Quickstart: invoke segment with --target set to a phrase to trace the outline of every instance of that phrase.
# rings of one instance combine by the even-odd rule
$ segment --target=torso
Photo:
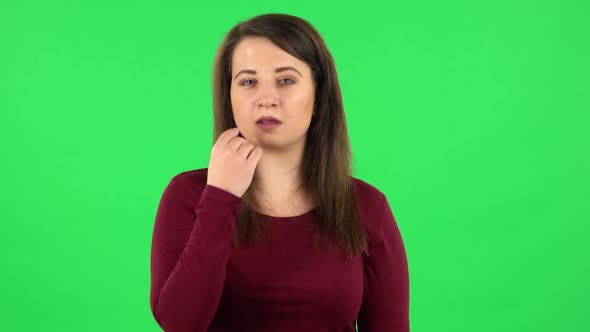
[[[271,209],[265,207],[261,213],[271,216],[278,217],[283,217],[298,216],[306,213],[310,211],[316,207],[316,204],[310,200],[306,200],[306,201],[302,203],[290,201],[283,201],[276,202],[271,202]],[[265,202],[262,201],[263,207]]]

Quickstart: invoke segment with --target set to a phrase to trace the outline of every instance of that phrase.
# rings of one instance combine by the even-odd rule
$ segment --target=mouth
[[[267,116],[263,116],[258,119],[256,123],[259,124],[275,124],[280,123],[282,122],[273,117]]]
[[[280,126],[281,124],[281,122],[277,120],[260,120],[256,122],[256,123],[258,127],[264,130],[271,130],[276,128]]]
[[[255,123],[260,124],[280,124],[280,122],[276,120],[259,120]]]

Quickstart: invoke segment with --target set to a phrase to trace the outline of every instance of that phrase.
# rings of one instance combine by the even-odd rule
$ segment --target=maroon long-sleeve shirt
[[[270,225],[272,250],[255,247],[232,248],[231,241],[242,198],[222,189],[207,184],[207,168],[183,172],[173,177],[164,190],[158,208],[154,225],[151,252],[151,276],[150,305],[154,318],[165,332],[226,332],[247,331],[270,332],[276,331],[343,332],[355,331],[355,322],[359,331],[376,332],[409,332],[409,278],[407,258],[402,238],[386,196],[375,187],[359,179],[352,177],[360,203],[363,219],[369,235],[369,252],[349,258],[331,255],[314,249],[308,225],[316,218],[315,209],[301,215],[288,217],[273,217]]]

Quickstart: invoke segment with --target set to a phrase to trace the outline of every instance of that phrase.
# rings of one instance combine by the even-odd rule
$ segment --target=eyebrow
[[[287,67],[280,67],[276,69],[275,70],[276,73],[288,70],[292,70],[296,72],[302,77],[303,77],[301,73],[296,69],[295,68],[290,66],[285,66]],[[248,69],[244,69],[246,70],[242,70],[235,75],[234,80],[238,77],[237,76],[243,73],[255,74],[258,73],[254,70]]]

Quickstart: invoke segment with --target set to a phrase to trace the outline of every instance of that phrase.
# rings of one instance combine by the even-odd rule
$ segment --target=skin
[[[275,215],[292,215],[310,210],[314,207],[311,202],[306,201],[304,193],[294,193],[295,188],[301,183],[300,170],[303,152],[306,142],[306,134],[312,118],[315,90],[311,69],[307,64],[284,51],[264,37],[247,37],[236,46],[232,60],[231,102],[234,119],[243,137],[253,145],[262,147],[263,153],[255,171],[262,201],[268,202],[269,210]],[[271,116],[281,121],[281,125],[269,132],[258,127],[256,121],[262,116]],[[291,69],[279,72],[274,71],[281,67],[294,67],[297,71]],[[253,70],[257,73],[239,73],[243,70]]]

